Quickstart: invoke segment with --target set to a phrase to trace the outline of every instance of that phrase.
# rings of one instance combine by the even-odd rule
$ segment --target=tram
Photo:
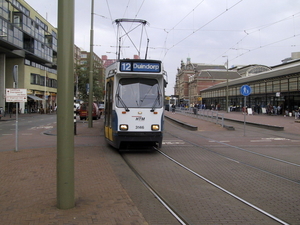
[[[123,59],[117,61],[106,69],[105,112],[105,117],[104,121],[105,125],[105,138],[108,143],[117,149],[124,148],[129,144],[136,143],[144,145],[161,147],[163,138],[164,110],[164,102],[165,88],[167,84],[166,73],[163,69],[163,65],[161,61],[157,60],[137,59]]]

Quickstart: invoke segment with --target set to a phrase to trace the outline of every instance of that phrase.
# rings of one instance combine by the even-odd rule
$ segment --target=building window
[[[8,30],[7,31],[8,27],[7,29],[8,25],[7,22],[6,22],[0,18],[0,33],[1,37],[0,38],[7,40]]]
[[[290,79],[289,80],[289,91],[296,91],[297,89],[298,84],[297,86],[297,84],[298,78],[292,78]]]
[[[8,2],[6,1],[1,0],[0,3],[0,17],[2,17],[7,20],[9,20],[9,15]]]
[[[273,81],[273,92],[280,92],[280,81],[279,80],[277,81]]]
[[[270,82],[266,82],[266,92],[268,93],[272,93],[273,91],[273,86],[271,80]]]
[[[31,73],[30,82],[30,84],[35,84],[35,85],[39,84],[40,80],[39,77],[41,77],[37,74],[35,74]]]

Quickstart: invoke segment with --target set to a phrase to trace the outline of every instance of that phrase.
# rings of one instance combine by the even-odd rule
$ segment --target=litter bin
[[[197,114],[197,108],[194,107],[193,110],[194,114]]]
[[[2,107],[0,107],[0,120],[4,115],[4,111]]]

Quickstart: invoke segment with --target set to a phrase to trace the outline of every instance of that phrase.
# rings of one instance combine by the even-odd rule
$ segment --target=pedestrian
[[[279,104],[277,107],[277,114],[280,115],[281,113],[281,106]]]
[[[172,114],[175,114],[175,111],[176,107],[173,103],[171,107],[172,109]]]

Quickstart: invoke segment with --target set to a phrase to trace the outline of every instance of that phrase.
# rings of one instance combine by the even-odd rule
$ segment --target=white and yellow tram
[[[105,117],[105,138],[109,144],[118,149],[122,148],[130,143],[137,143],[149,146],[156,146],[161,147],[163,138],[164,104],[164,91],[167,84],[165,71],[163,69],[162,62],[157,60],[127,59],[119,60],[106,69],[106,78]]]

